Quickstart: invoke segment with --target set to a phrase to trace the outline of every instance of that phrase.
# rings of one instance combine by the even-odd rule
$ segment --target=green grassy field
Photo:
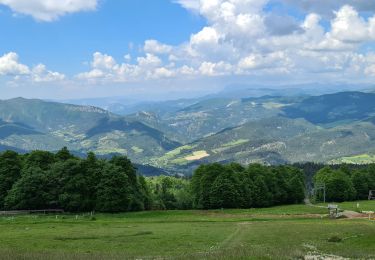
[[[0,217],[0,259],[167,259],[302,259],[307,255],[334,255],[353,258],[375,258],[375,222],[362,219],[351,219],[331,220],[324,217],[325,209],[301,205],[296,205],[263,209],[196,211],[166,211],[142,212],[110,215],[97,213],[95,221],[88,216],[76,215],[55,216],[49,215],[33,216]],[[342,242],[328,242],[330,238],[335,236],[342,238]],[[368,207],[375,207],[375,201],[368,203]]]
[[[338,205],[340,209],[354,211],[374,211],[375,213],[375,200],[371,201],[365,200],[367,201],[346,202],[338,203],[329,203],[332,204],[336,204]],[[321,203],[318,205],[322,206],[327,205],[327,203],[325,204]],[[357,205],[358,203],[358,207],[357,209]]]

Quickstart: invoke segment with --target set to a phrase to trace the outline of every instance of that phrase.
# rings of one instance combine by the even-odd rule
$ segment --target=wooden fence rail
[[[41,214],[58,213],[64,213],[64,210],[60,209],[45,209],[43,210],[22,210],[4,211],[0,211],[0,216],[3,215],[3,216],[10,215],[19,215],[36,214]]]

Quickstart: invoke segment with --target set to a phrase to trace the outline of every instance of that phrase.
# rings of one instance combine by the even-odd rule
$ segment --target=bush
[[[339,243],[337,242],[342,242],[342,238],[338,237],[340,236],[335,235],[333,236],[331,236],[328,240],[328,242]]]

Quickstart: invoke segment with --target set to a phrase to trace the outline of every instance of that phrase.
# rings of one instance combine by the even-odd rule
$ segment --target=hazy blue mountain
[[[296,98],[266,96],[258,98],[243,98],[239,99],[223,98],[210,98],[206,100],[199,101],[176,111],[172,111],[165,113],[158,113],[157,110],[149,111],[142,111],[127,117],[142,122],[165,133],[173,139],[184,143],[188,143],[206,136],[211,135],[230,127],[234,127],[243,124],[247,122],[275,116],[281,112],[281,108],[292,103],[296,102]]]
[[[330,84],[311,83],[307,84],[297,84],[285,85],[271,86],[248,84],[232,84],[227,86],[221,91],[215,94],[208,96],[212,98],[223,97],[234,98],[251,97],[274,96],[294,97],[297,96],[314,96],[330,94],[339,92],[350,91],[356,91],[371,92],[374,88],[374,86],[369,84],[343,84],[339,83],[335,84]]]
[[[57,150],[66,145],[71,151],[81,152],[93,151],[99,154],[126,154],[135,161],[141,161],[150,156],[161,154],[180,145],[179,143],[169,140],[163,133],[140,122],[126,119],[102,109],[90,106],[82,106],[18,98],[0,102],[0,144],[5,146],[18,148],[24,150],[33,150],[37,149],[50,150]]]
[[[309,97],[297,103],[290,106],[287,106],[282,109],[286,116],[290,118],[303,118],[314,124],[329,124],[342,121],[346,121],[362,120],[375,115],[375,93],[349,92],[344,92],[319,96]]]
[[[26,135],[41,134],[34,130],[30,127],[29,126],[18,123],[11,123],[5,122],[0,119],[0,139],[9,137],[10,136],[15,134],[16,135]]]
[[[154,111],[155,113],[162,114],[173,112],[175,112],[200,100],[201,99],[184,99],[165,101],[138,101],[124,98],[112,97],[106,98],[84,99],[68,100],[64,100],[59,102],[67,103],[84,106],[92,106],[99,107],[106,110],[119,115],[130,115],[136,113],[140,111]]]
[[[3,152],[8,150],[15,151],[19,153],[23,153],[26,152],[22,150],[17,148],[3,145],[0,144],[0,152]]]
[[[116,154],[126,154],[136,163],[150,165],[142,168],[148,174],[153,171],[161,173],[163,168],[178,174],[195,167],[203,162],[227,162],[236,161],[242,163],[258,162],[270,164],[278,164],[310,161],[317,162],[353,162],[358,163],[375,161],[375,93],[342,92],[317,96],[273,96],[230,98],[210,98],[191,100],[180,100],[149,104],[149,111],[142,111],[126,116],[121,116],[93,106],[83,106],[18,98],[10,100],[0,101],[0,150],[17,149],[24,151],[39,149],[54,151],[66,146],[77,154],[83,154],[91,150],[102,156],[110,156]]]

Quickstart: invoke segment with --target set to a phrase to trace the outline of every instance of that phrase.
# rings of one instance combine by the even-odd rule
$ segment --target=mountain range
[[[258,97],[232,97],[212,96],[195,99],[139,104],[138,109],[145,108],[132,114],[119,115],[98,107],[87,105],[76,105],[40,100],[19,98],[0,101],[0,151],[9,149],[25,152],[37,149],[55,151],[65,146],[79,155],[92,151],[102,156],[110,156],[114,154],[124,154],[140,165],[148,165],[164,169],[174,173],[188,173],[199,164],[206,162],[227,162],[236,161],[242,163],[258,162],[268,164],[278,164],[310,161],[328,163],[348,162],[353,163],[365,163],[375,161],[375,93],[349,91],[316,96],[308,95],[269,95]]]
[[[89,151],[95,151],[98,155],[116,154],[114,153],[125,154],[137,161],[145,157],[161,155],[173,148],[178,147],[180,143],[170,140],[161,132],[138,121],[129,120],[99,108],[90,106],[82,106],[43,101],[41,100],[29,100],[21,98],[0,101],[0,144],[6,148],[11,147],[26,151],[39,149],[55,151],[66,145],[70,150],[80,153],[85,153]]]

